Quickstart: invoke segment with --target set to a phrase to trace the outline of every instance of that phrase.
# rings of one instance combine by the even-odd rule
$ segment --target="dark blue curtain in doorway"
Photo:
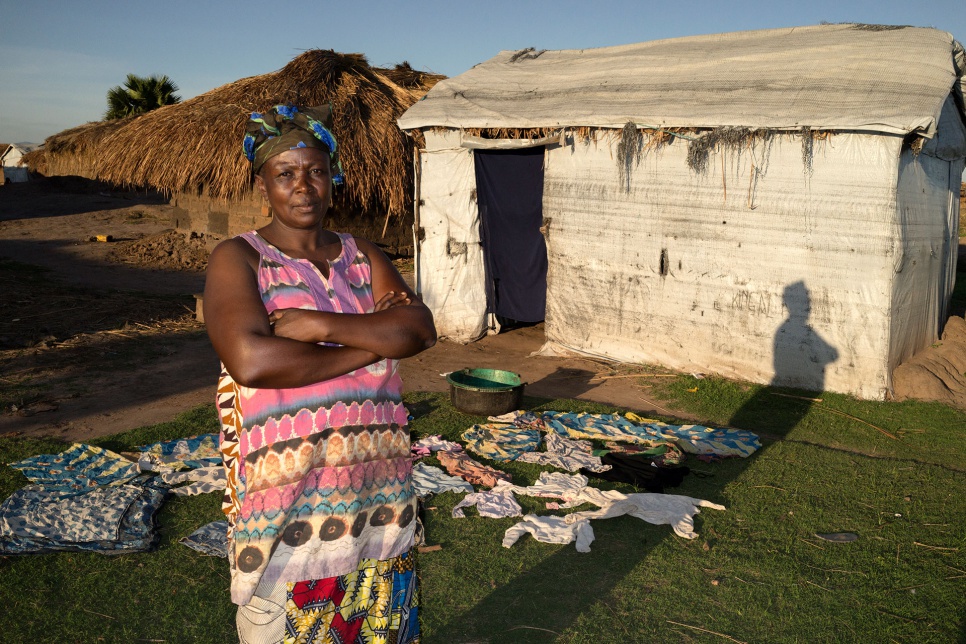
[[[540,229],[542,221],[543,167],[544,147],[516,150],[474,151],[478,204],[481,221],[481,235],[486,272],[488,310],[497,315],[501,323],[512,326],[514,322],[535,323],[545,318],[547,258],[545,242]]]

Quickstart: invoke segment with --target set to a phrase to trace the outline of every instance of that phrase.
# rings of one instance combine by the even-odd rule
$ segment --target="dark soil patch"
[[[135,326],[156,326],[166,320],[177,319],[192,311],[193,300],[188,297],[80,287],[58,281],[54,275],[44,269],[0,258],[0,288],[4,294],[4,314],[0,320],[0,350],[53,345],[81,333],[94,333],[113,330],[125,330]]]
[[[108,255],[110,261],[144,267],[199,272],[206,270],[211,245],[219,240],[202,233],[168,230],[163,232],[137,240],[117,243]]]

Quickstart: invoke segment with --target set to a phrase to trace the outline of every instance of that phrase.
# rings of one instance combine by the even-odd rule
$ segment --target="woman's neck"
[[[312,259],[322,258],[331,260],[338,256],[338,251],[333,251],[332,247],[341,245],[340,239],[337,234],[321,227],[309,230],[292,229],[279,225],[274,221],[258,230],[258,234],[270,243],[292,257],[302,257]]]

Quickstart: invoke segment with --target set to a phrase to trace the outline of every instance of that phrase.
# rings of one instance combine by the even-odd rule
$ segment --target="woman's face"
[[[288,228],[299,229],[311,229],[319,226],[330,204],[332,186],[329,155],[325,151],[315,148],[299,148],[281,153],[269,159],[255,177],[255,183],[272,208],[274,221]]]

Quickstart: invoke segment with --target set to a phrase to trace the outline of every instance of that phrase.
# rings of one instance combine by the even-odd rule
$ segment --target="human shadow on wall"
[[[511,548],[509,558],[494,557],[493,551],[502,550],[500,543],[479,543],[475,546],[500,565],[516,570],[508,582],[501,584],[491,581],[493,591],[444,624],[434,628],[426,643],[482,643],[511,642],[525,644],[550,641],[568,631],[579,619],[598,619],[609,611],[621,610],[620,584],[645,584],[644,591],[657,581],[635,581],[635,576],[647,578],[641,567],[646,566],[654,548],[665,539],[678,539],[667,526],[653,526],[627,516],[592,522],[596,538],[589,553],[577,553],[572,543],[544,557],[539,553],[550,546],[527,539]],[[784,295],[787,317],[776,333],[773,343],[775,374],[773,386],[823,389],[825,368],[837,359],[838,351],[821,338],[810,325],[811,305],[809,293],[802,281],[787,286]],[[772,441],[766,441],[763,448],[748,458],[736,458],[701,467],[703,476],[689,475],[680,487],[665,489],[666,493],[690,496],[728,505],[726,487],[757,460]],[[778,405],[766,386],[734,415],[731,426],[785,435],[793,429],[808,411],[808,404],[779,415],[776,406],[787,410],[799,405]],[[635,491],[628,486],[590,477],[590,485],[603,489],[619,489],[625,493]],[[702,530],[703,513],[695,517],[695,528],[707,548],[714,548],[714,535]],[[472,579],[480,575],[499,576],[498,570],[474,570],[471,565],[464,573]],[[512,462],[500,468],[515,474]],[[500,519],[510,526],[518,519]],[[615,619],[615,629],[620,630],[620,619]],[[661,639],[664,633],[655,633],[655,639]]]
[[[783,304],[787,317],[777,330],[773,342],[773,377],[769,387],[762,388],[745,403],[732,417],[729,423],[732,427],[766,432],[777,437],[783,437],[793,430],[808,413],[811,406],[818,399],[806,393],[824,391],[826,367],[838,359],[838,351],[818,334],[809,322],[812,311],[811,296],[803,281],[799,281],[784,287]],[[777,397],[788,397],[801,404],[793,405],[777,404]],[[790,392],[776,391],[772,388],[786,389]]]

